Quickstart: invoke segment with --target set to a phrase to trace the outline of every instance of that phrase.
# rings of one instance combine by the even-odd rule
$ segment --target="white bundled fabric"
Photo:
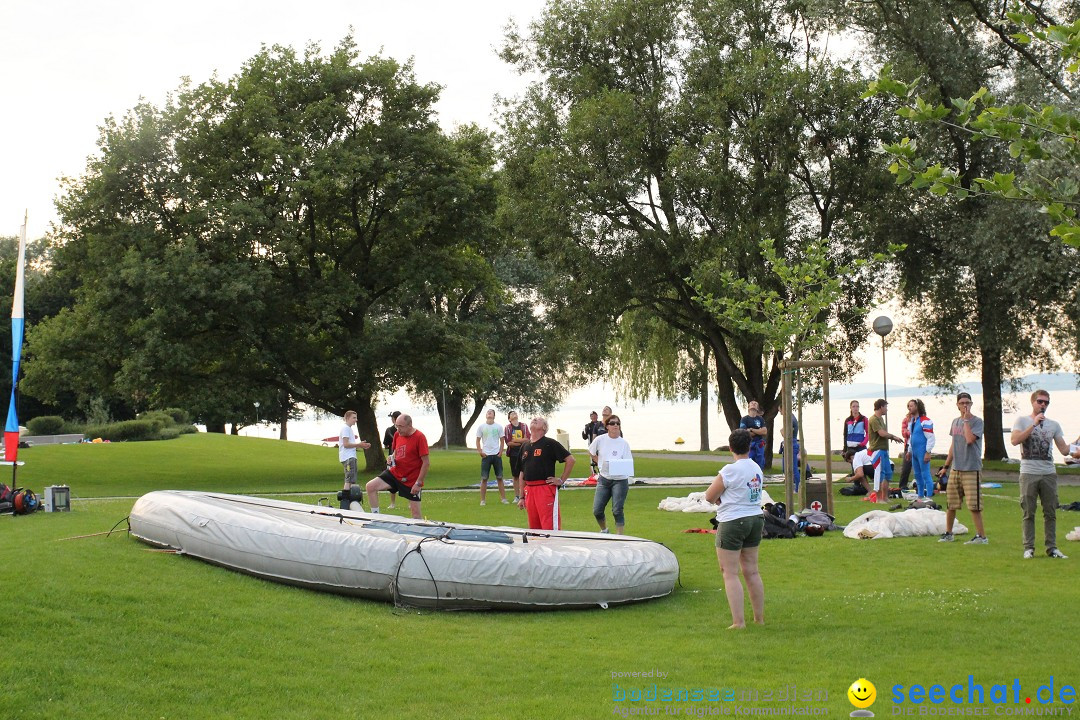
[[[1066,535],[1066,539],[1072,541],[1080,541],[1080,526],[1076,527]]]
[[[843,532],[844,536],[853,539],[884,539],[896,537],[936,536],[946,533],[945,512],[928,508],[906,510],[899,513],[891,513],[879,510],[870,511],[857,517],[846,526]],[[967,534],[968,528],[954,520],[953,533],[958,535]]]
[[[667,497],[659,503],[658,509],[675,512],[698,513],[715,513],[719,506],[705,502],[705,492],[694,492],[685,497]],[[761,502],[762,506],[775,502],[763,488]]]
[[[670,594],[680,571],[675,553],[657,542],[626,536],[595,533],[460,526],[266,499],[215,493],[156,491],[139,498],[130,514],[131,533],[140,540],[273,581],[344,594],[387,600],[397,599],[414,606],[446,608],[581,608],[640,601]],[[454,528],[497,540],[439,538]],[[416,536],[416,532],[436,533],[435,537]]]

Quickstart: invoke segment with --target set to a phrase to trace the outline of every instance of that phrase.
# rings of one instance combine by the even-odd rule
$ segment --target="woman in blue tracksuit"
[[[908,427],[910,438],[909,450],[916,483],[917,494],[919,499],[930,499],[933,495],[933,482],[930,472],[930,461],[931,453],[935,445],[935,439],[933,422],[926,416],[926,409],[922,400],[916,399],[909,401],[908,406],[911,417]]]

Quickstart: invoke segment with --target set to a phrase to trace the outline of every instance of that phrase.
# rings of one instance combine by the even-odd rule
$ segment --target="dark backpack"
[[[764,506],[764,513],[767,515],[772,515],[782,520],[787,520],[788,516],[786,505],[784,502],[777,502],[775,503],[766,503]]]
[[[788,520],[778,517],[770,512],[763,512],[764,523],[762,533],[762,539],[791,539],[795,537],[794,523]],[[783,505],[783,503],[778,503],[778,505]]]

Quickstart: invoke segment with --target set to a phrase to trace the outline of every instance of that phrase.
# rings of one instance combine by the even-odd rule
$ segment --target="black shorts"
[[[511,479],[516,480],[520,472],[520,451],[515,454],[508,454],[510,469]]]
[[[396,493],[410,501],[421,502],[420,493],[413,494],[411,488],[405,485],[387,469],[376,477],[390,486],[390,491]]]

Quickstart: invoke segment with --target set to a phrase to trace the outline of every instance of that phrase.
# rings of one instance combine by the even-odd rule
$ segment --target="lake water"
[[[582,450],[586,446],[581,434],[592,410],[599,412],[606,403],[621,417],[624,435],[635,450],[699,450],[698,406],[696,402],[673,403],[660,401],[620,404],[615,401],[615,392],[599,383],[575,391],[559,409],[548,415],[552,437],[560,430],[569,433],[570,450]],[[958,415],[954,396],[939,397],[929,394],[896,397],[890,388],[890,429],[898,435],[907,400],[920,396],[937,428],[938,447],[943,449],[949,422]],[[385,429],[391,422],[388,415],[392,410],[409,411],[415,424],[433,442],[441,435],[441,424],[434,409],[413,408],[404,393],[399,393],[377,408],[380,425]],[[1080,433],[1080,390],[1051,391],[1051,404],[1048,416],[1062,424],[1066,442],[1073,442]],[[289,440],[316,444],[323,438],[336,435],[341,425],[341,418],[317,419],[311,413],[306,419],[289,421]],[[863,414],[869,414],[877,396],[851,398],[840,385],[832,389],[830,426],[833,449],[839,448],[839,429],[852,399],[859,399]],[[824,445],[822,405],[803,407],[803,421],[808,449],[812,453],[823,453]],[[1029,392],[1005,395],[1004,405],[1015,409],[1003,415],[1003,426],[1008,432],[1017,416],[1030,413]],[[710,408],[710,446],[714,448],[727,443],[727,426],[714,401]],[[277,438],[277,427],[264,423],[257,427],[242,428],[239,434]],[[981,417],[982,395],[972,392],[975,405],[973,412]],[[497,422],[505,423],[505,412],[497,408]],[[1012,457],[1019,457],[1018,451],[1008,445]],[[381,436],[372,440],[381,443]],[[678,437],[686,443],[677,444]]]

